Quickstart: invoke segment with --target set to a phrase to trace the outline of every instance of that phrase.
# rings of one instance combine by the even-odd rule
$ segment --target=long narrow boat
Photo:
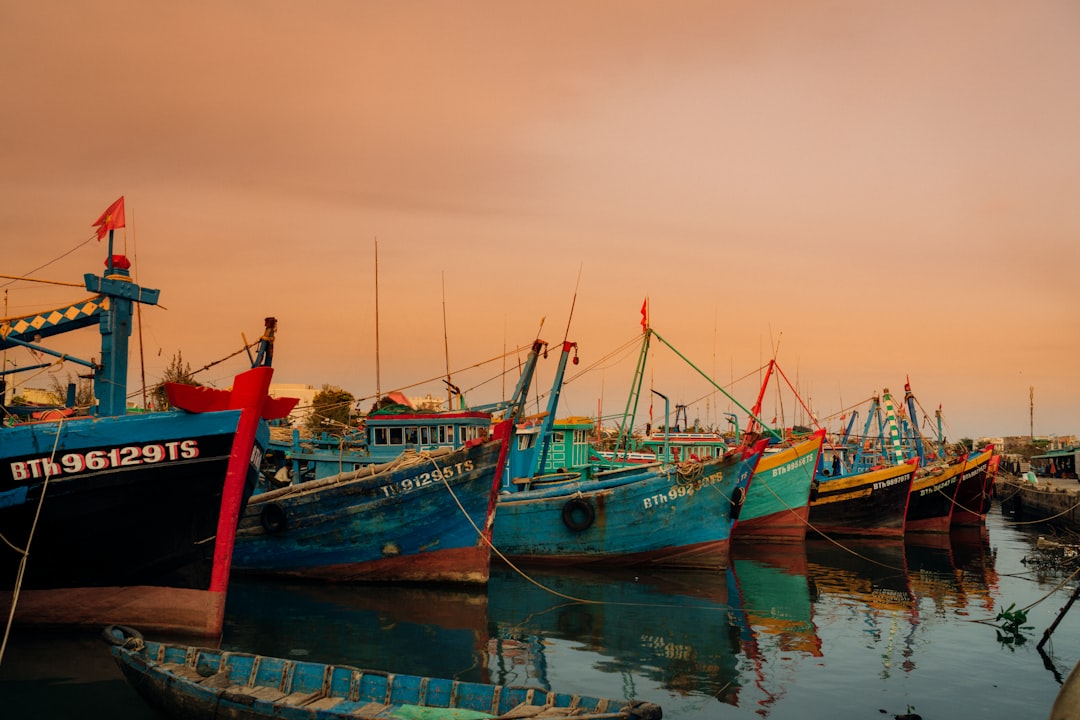
[[[945,533],[949,532],[955,504],[954,500],[967,459],[966,453],[947,464],[936,464],[930,467],[920,469],[912,483],[906,518],[905,532],[922,532]]]
[[[864,472],[821,479],[811,500],[809,518],[811,529],[823,534],[835,536],[902,537],[905,529],[905,522],[911,485],[918,467],[918,461],[914,459],[905,463],[874,469]]]
[[[661,720],[661,706],[642,701],[601,698],[527,687],[468,682],[280,658],[145,640],[138,632],[126,627],[110,626],[103,632],[112,654],[126,679],[148,704],[175,720],[341,720],[385,720],[389,718],[439,718],[445,720],[517,719],[528,718],[592,720]]]
[[[745,540],[779,542],[800,542],[805,538],[809,514],[809,499],[820,457],[825,433],[823,429],[815,432],[807,439],[772,453],[766,451],[759,461],[733,532],[733,541]]]
[[[22,421],[0,427],[0,532],[6,541],[0,549],[0,607],[18,623],[58,626],[100,625],[121,620],[161,631],[216,637],[221,632],[236,524],[249,482],[253,484],[268,433],[260,418],[287,415],[295,402],[267,398],[276,321],[268,317],[253,368],[237,376],[231,392],[185,385],[168,388],[176,410],[127,414],[127,361],[133,302],[156,304],[159,292],[137,286],[130,277],[126,257],[110,254],[104,275],[85,274],[85,288],[94,294],[84,301],[30,316],[4,319],[0,325],[0,349],[25,347],[92,367],[95,403],[89,416],[76,416],[72,407],[52,412],[58,419]],[[101,360],[85,362],[39,345],[41,339],[94,325],[101,333]]]
[[[993,476],[991,472],[991,463],[993,455],[993,445],[988,445],[980,452],[969,454],[959,481],[954,500],[955,504],[951,520],[951,527],[984,525],[986,516],[990,509],[993,496]]]

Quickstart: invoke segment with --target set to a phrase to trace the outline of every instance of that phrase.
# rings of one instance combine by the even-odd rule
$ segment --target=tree
[[[49,392],[56,397],[58,405],[65,405],[67,401],[67,387],[72,384],[76,384],[75,399],[75,405],[79,410],[80,414],[85,414],[86,410],[94,404],[93,385],[89,378],[75,378],[69,372],[66,377],[66,383],[62,385],[57,375],[50,376]]]
[[[182,351],[177,351],[173,357],[171,363],[166,369],[159,384],[153,388],[152,396],[155,409],[164,410],[170,408],[165,388],[165,383],[170,382],[198,386],[202,386],[192,376],[191,366],[182,359]]]
[[[355,399],[352,394],[336,386],[324,384],[319,392],[314,395],[312,402],[312,411],[305,420],[305,426],[313,432],[320,432],[328,430],[340,429],[349,425],[351,410]]]

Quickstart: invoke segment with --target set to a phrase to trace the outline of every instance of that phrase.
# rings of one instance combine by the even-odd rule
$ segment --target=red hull
[[[951,527],[978,526],[984,524],[986,515],[989,511],[992,503],[993,477],[990,471],[991,452],[989,448],[978,455],[970,458],[958,485],[955,497],[955,507],[952,514]]]
[[[726,569],[729,561],[730,540],[724,540],[676,547],[650,552],[621,555],[570,554],[554,556],[550,555],[516,555],[511,559],[537,565],[557,566],[598,564],[607,567],[650,566],[669,568],[704,570]]]
[[[786,510],[766,516],[743,521],[739,520],[733,533],[734,541],[741,541],[793,543],[801,542],[805,539],[810,507],[806,505],[802,507]]]
[[[952,522],[951,516],[943,516],[941,517],[929,518],[921,520],[915,520],[907,519],[905,532],[931,533],[948,533]]]
[[[43,590],[22,590],[18,600],[18,621],[47,627],[100,626],[108,623],[109,618],[123,617],[124,623],[154,632],[210,637],[218,637],[221,632],[226,596],[225,592],[150,586],[67,588]],[[10,605],[11,592],[0,593],[0,605]]]
[[[486,583],[489,577],[490,561],[490,551],[486,545],[476,547],[458,548],[391,557],[359,563],[316,566],[299,572],[275,571],[276,574],[331,581],[395,582]]]

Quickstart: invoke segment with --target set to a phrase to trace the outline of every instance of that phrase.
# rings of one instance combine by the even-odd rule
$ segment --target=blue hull
[[[596,475],[593,480],[569,479],[545,487],[542,477],[535,478],[531,489],[500,494],[496,512],[493,544],[496,550],[509,558],[537,562],[619,565],[652,564],[673,567],[716,569],[726,567],[732,526],[760,455],[755,453],[745,460],[736,454],[709,462],[664,466],[656,465],[628,467]]]
[[[492,438],[457,450],[426,453],[332,477],[301,483],[253,496],[243,514],[237,534],[233,568],[237,572],[284,575],[338,581],[487,582],[491,554],[484,535],[489,536],[496,484],[505,458],[505,440]]]
[[[542,713],[544,718],[590,717],[611,720],[661,720],[661,707],[647,702],[599,698],[526,687],[478,683],[295,660],[164,643],[145,641],[133,630],[109,626],[104,633],[117,664],[130,684],[152,706],[177,720],[262,720],[363,719],[417,717],[475,720],[499,716],[526,718]]]

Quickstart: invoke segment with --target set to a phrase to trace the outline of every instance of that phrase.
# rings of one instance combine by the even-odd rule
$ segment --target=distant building
[[[28,388],[21,389],[20,395],[28,404],[54,406],[64,404],[64,400],[59,398],[51,391],[39,388]]]
[[[281,397],[296,398],[300,400],[289,416],[290,425],[297,426],[301,425],[312,412],[313,399],[319,390],[308,384],[299,384],[281,383],[279,384],[271,384],[269,388],[269,396],[274,397]]]

